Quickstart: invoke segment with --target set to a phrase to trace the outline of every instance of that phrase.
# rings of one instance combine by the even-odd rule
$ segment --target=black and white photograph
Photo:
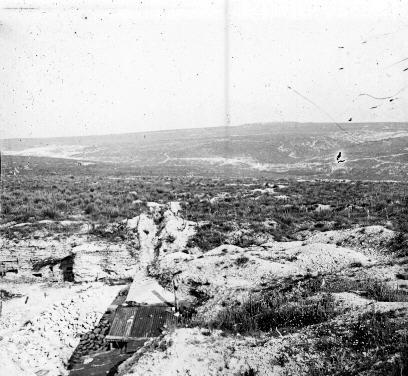
[[[0,155],[1,169],[0,230],[0,376],[408,376],[408,0],[0,0]]]

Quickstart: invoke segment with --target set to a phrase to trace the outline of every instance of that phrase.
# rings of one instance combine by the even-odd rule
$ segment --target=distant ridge
[[[333,177],[397,180],[406,179],[408,164],[408,123],[340,123],[346,130],[346,133],[332,123],[318,123],[277,122],[249,124],[227,127],[213,127],[103,135],[48,138],[18,139],[6,139],[0,141],[1,149],[5,155],[75,159],[87,161],[116,163],[124,166],[157,168],[161,170],[176,168],[187,171],[208,170],[223,174],[238,172],[242,174],[277,174],[287,176],[333,178]],[[335,158],[340,150],[345,161],[340,165]]]

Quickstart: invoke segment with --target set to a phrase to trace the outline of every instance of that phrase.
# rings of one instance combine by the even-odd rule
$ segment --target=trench
[[[124,353],[119,349],[111,349],[109,343],[105,340],[108,333],[114,317],[116,307],[121,305],[125,301],[129,286],[125,286],[117,295],[111,303],[99,321],[92,330],[81,335],[79,343],[69,359],[67,368],[70,376],[85,376],[114,375],[117,371],[118,366],[126,359],[133,355],[132,350]]]
[[[158,304],[154,305],[126,304],[125,302],[129,291],[130,283],[126,289],[122,289],[118,294],[95,327],[90,331],[82,335],[79,343],[69,360],[68,368],[70,376],[113,376],[117,374],[119,366],[126,360],[133,356],[144,345],[147,340],[161,335],[162,322],[158,316],[167,317],[164,311],[170,309],[168,305]],[[112,333],[111,328],[116,326],[116,319],[123,323],[128,323],[130,318],[135,319],[129,327],[130,331],[123,337],[112,337]],[[60,266],[64,272],[64,278],[70,278],[69,270],[73,262],[73,258],[70,260],[67,259],[65,264]],[[126,340],[126,345],[122,342],[116,342],[118,338],[122,338],[118,341]],[[144,232],[147,235],[151,232],[145,229]],[[151,244],[147,249],[154,248]],[[109,335],[109,339],[105,338]]]
[[[128,342],[126,349],[115,344],[111,345],[106,339],[108,333],[113,321],[117,307],[121,306],[125,301],[129,288],[129,284],[119,292],[95,327],[90,331],[81,335],[80,342],[69,359],[67,368],[70,376],[111,376],[116,375],[119,365],[134,354],[140,348],[144,345],[145,340],[133,341]]]
[[[163,325],[175,322],[172,305],[160,303],[152,304],[125,303],[129,289],[129,285],[119,292],[98,323],[93,329],[82,335],[79,343],[69,360],[68,368],[70,376],[97,376],[116,375],[120,364],[132,356],[150,339],[159,337],[162,333]]]

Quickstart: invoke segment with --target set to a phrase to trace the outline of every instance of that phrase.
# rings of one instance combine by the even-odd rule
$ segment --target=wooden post
[[[174,273],[172,277],[173,290],[175,303],[175,309],[177,313],[179,311],[179,307],[177,295],[177,292],[179,284],[177,278],[177,277],[181,272],[182,271],[177,271],[179,272]]]
[[[178,312],[178,305],[177,294],[176,292],[178,288],[177,283],[176,284],[174,277],[172,282],[173,284],[174,299],[175,311]]]

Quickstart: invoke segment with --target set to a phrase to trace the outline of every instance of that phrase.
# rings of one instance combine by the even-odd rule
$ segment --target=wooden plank
[[[138,306],[134,307],[118,307],[110,330],[106,338],[108,341],[121,340],[134,340],[155,337],[161,334],[161,330],[165,324],[173,319],[172,313],[167,306]]]

